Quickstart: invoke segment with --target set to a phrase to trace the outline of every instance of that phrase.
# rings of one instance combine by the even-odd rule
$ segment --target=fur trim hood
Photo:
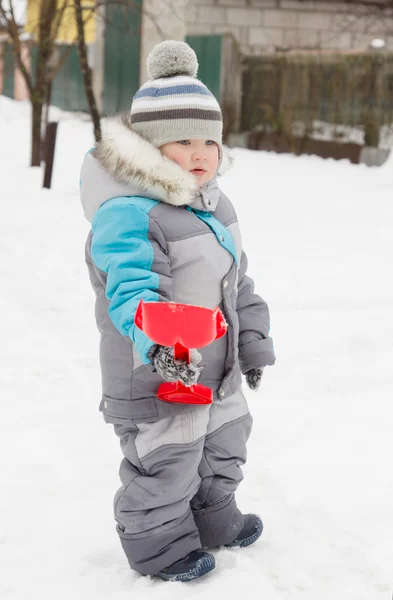
[[[101,142],[85,156],[81,174],[81,199],[86,218],[91,221],[99,207],[108,200],[115,197],[137,195],[159,200],[175,206],[189,205],[207,211],[214,211],[218,204],[220,193],[216,177],[199,188],[193,175],[185,171],[181,167],[165,156],[149,142],[132,130],[128,114],[108,118],[104,124]],[[231,157],[224,151],[218,175],[223,174],[231,164]]]

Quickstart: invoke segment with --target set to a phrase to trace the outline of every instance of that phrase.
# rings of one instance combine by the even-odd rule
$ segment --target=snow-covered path
[[[390,600],[392,592],[393,522],[392,418],[393,380],[393,158],[379,170],[319,159],[235,150],[236,167],[222,179],[222,188],[233,199],[240,218],[245,246],[257,291],[269,301],[278,362],[266,372],[260,393],[246,393],[255,419],[244,480],[237,496],[242,510],[260,512],[266,527],[261,542],[246,550],[221,550],[216,553],[217,571],[193,584],[171,584],[142,577],[130,571],[115,533],[112,515],[112,497],[119,484],[117,471],[121,456],[116,437],[98,412],[100,385],[92,293],[84,263],[83,247],[89,224],[84,222],[78,198],[79,166],[92,141],[91,127],[82,120],[56,112],[61,119],[52,191],[40,190],[42,173],[28,168],[28,106],[0,97],[0,162],[2,210],[0,225],[2,272],[0,361],[3,415],[0,424],[0,595],[1,599],[84,600],[147,598],[155,594],[162,600],[202,597],[206,600],[237,597],[270,600],[290,598],[328,600]]]

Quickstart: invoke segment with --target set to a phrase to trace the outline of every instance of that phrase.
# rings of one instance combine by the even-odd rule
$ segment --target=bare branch
[[[67,59],[73,47],[77,44],[78,40],[78,35],[76,35],[72,43],[68,45],[67,49],[63,52],[60,59],[56,64],[50,71],[48,75],[48,82],[51,83],[54,78]],[[94,14],[94,9],[89,8],[90,13],[83,21],[83,26],[85,26],[87,22],[91,19]],[[83,8],[82,11],[83,13]]]
[[[4,18],[6,27],[14,47],[13,51],[18,68],[22,74],[30,94],[32,93],[33,87],[31,76],[23,63],[21,47],[19,36],[19,28],[16,22],[12,0],[9,0],[9,4],[10,8],[8,17],[1,0],[0,1],[0,13]]]
[[[60,59],[58,60],[56,64],[49,72],[47,76],[47,80],[48,84],[51,84],[54,78],[60,69],[64,64],[70,53],[73,47],[73,45],[69,45],[66,49],[61,55]]]
[[[69,0],[65,0],[62,5],[60,9],[57,12],[54,19],[55,23],[54,27],[53,28],[53,39],[56,40],[66,9],[69,5]]]
[[[87,50],[85,38],[85,24],[83,20],[82,11],[81,0],[75,0],[75,18],[77,27],[78,43],[78,48],[83,79],[86,96],[89,107],[89,111],[93,121],[95,141],[99,142],[101,138],[101,132],[100,119],[93,90],[92,77],[92,72],[88,62]]]

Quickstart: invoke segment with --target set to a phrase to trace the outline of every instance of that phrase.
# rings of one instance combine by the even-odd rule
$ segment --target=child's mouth
[[[195,175],[203,175],[206,171],[204,169],[196,168],[192,170],[191,169],[191,173]]]

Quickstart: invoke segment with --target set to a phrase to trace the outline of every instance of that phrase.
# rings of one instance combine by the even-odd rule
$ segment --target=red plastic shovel
[[[174,346],[174,359],[182,359],[189,363],[190,357],[189,348],[201,348],[226,334],[227,325],[222,312],[218,307],[214,309],[191,305],[167,302],[145,302],[141,300],[138,305],[135,317],[135,324],[154,342],[163,346]],[[210,404],[213,400],[213,394],[211,388],[198,384],[188,387],[179,382],[167,382],[160,385],[157,394],[158,399],[170,402],[200,404]]]

